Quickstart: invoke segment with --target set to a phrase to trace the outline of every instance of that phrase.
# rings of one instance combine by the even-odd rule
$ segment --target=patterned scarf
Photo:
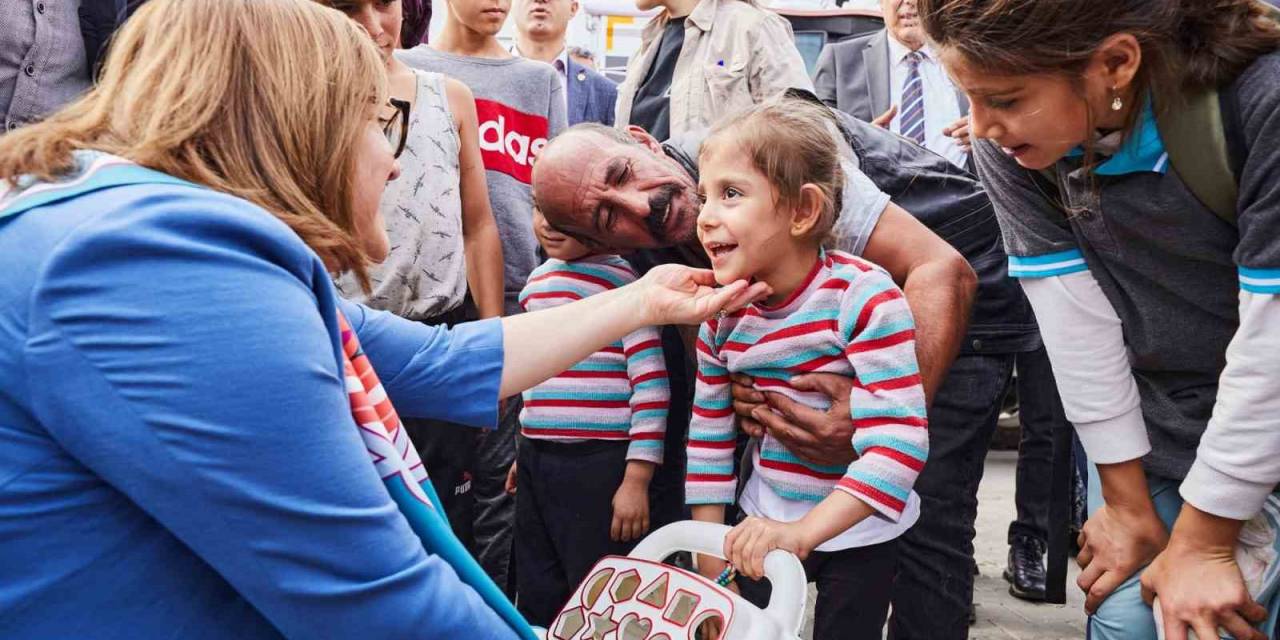
[[[380,477],[387,483],[398,480],[418,503],[434,510],[441,511],[438,497],[428,493],[422,487],[431,488],[425,468],[371,364],[346,318],[339,311],[338,316],[344,359],[344,381],[354,419]]]
[[[344,379],[355,422],[374,465],[393,499],[423,543],[425,549],[447,561],[465,583],[474,588],[485,602],[524,640],[538,638],[521,615],[453,533],[419,456],[347,319],[339,311],[338,316],[344,359]]]

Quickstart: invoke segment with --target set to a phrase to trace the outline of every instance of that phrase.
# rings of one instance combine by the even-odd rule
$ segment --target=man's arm
[[[897,205],[889,204],[876,223],[862,253],[863,257],[882,266],[904,290],[916,324],[916,350],[927,403],[932,401],[958,351],[967,328],[970,309],[977,289],[977,278],[966,259],[947,243]],[[801,458],[814,463],[827,465],[848,464],[855,456],[850,443],[852,427],[849,421],[848,395],[852,384],[836,376],[813,374],[792,379],[792,383],[798,389],[821,392],[833,399],[833,405],[825,412],[811,409],[779,394],[764,394],[751,389],[749,380],[735,376],[733,388],[735,412],[741,417],[744,430],[758,436],[761,425]]]
[[[883,267],[903,289],[916,323],[917,354],[927,400],[931,402],[958,352],[968,326],[971,308],[977,289],[977,277],[967,260],[953,247],[897,205],[890,204],[885,210],[872,233],[863,252],[863,257]]]

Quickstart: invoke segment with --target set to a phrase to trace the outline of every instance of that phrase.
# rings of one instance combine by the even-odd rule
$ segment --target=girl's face
[[[380,262],[385,259],[389,251],[389,241],[380,208],[380,203],[386,184],[399,176],[400,170],[391,146],[384,133],[382,125],[372,113],[355,147],[355,172],[353,188],[354,208],[354,229],[356,238],[371,261]]]
[[[384,63],[388,62],[400,41],[402,22],[402,9],[400,0],[334,0],[331,5],[357,22],[370,36],[378,47]]]
[[[775,190],[767,178],[755,168],[747,154],[734,144],[718,144],[703,153],[699,163],[699,193],[704,202],[697,220],[697,235],[712,264],[716,279],[721,285],[744,279],[755,279],[771,283],[770,276],[785,265],[791,265],[796,261],[787,259],[799,253],[797,239],[792,236],[790,216],[777,209]]]
[[[989,139],[1026,169],[1038,170],[1052,166],[1068,152],[1090,138],[1090,128],[1114,119],[1109,112],[1109,91],[1103,82],[1086,78],[1081,83],[1083,95],[1068,77],[1047,74],[1002,76],[974,68],[953,51],[944,51],[940,57],[954,81],[970,99],[970,124],[973,137]]]

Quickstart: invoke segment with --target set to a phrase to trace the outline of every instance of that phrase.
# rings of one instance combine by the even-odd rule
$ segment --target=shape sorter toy
[[[805,570],[795,555],[777,549],[766,556],[765,571],[773,586],[771,601],[765,609],[759,609],[736,594],[695,573],[660,563],[662,559],[679,550],[721,557],[727,526],[703,522],[686,521],[667,525],[648,536],[627,556],[607,556],[599,561],[569,599],[544,636],[550,640],[798,640],[807,596]]]

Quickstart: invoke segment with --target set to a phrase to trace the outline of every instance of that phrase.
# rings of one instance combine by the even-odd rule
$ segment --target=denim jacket
[[[701,0],[687,18],[682,49],[677,60],[670,90],[670,134],[674,136],[709,127],[718,116],[735,112],[791,88],[814,89],[806,67],[796,47],[789,23],[777,14],[761,7],[753,0]],[[656,58],[661,34],[669,18],[664,11],[648,23],[643,32],[640,52],[632,56],[624,82],[618,88],[615,122],[620,128],[629,124],[635,94]]]

